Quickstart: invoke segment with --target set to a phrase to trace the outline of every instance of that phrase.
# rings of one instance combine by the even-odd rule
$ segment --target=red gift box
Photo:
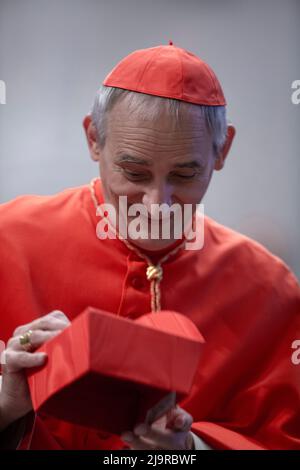
[[[63,420],[100,430],[117,434],[132,429],[137,422],[145,421],[152,422],[182,399],[188,395],[191,389],[199,360],[203,338],[193,322],[181,314],[169,311],[164,311],[143,315],[135,321],[89,307],[82,313],[60,334],[40,347],[38,351],[45,351],[49,358],[44,367],[28,370],[28,381],[34,409]]]

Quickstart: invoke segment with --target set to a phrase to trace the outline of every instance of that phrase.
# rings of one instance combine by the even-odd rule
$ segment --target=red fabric
[[[63,420],[98,430],[119,434],[146,420],[157,409],[156,419],[165,414],[158,412],[172,408],[176,402],[175,392],[178,400],[187,396],[190,392],[199,361],[203,339],[195,325],[186,317],[178,313],[165,311],[147,314],[134,321],[89,307],[73,321],[71,325],[51,341],[45,343],[39,350],[47,352],[48,360],[44,367],[28,370],[28,379],[34,409]],[[106,403],[105,407],[99,406],[99,402]]]
[[[194,54],[182,48],[169,44],[134,51],[120,61],[106,77],[102,85],[120,88],[152,95],[176,99],[197,104],[214,106],[227,104],[220,84],[213,70],[201,59]]]
[[[217,449],[234,448],[300,449],[300,368],[291,362],[292,342],[300,337],[300,290],[296,279],[283,262],[257,243],[205,217],[205,247],[198,251],[187,250],[179,252],[165,263],[162,284],[162,308],[181,312],[194,322],[206,340],[196,376],[196,381],[189,396],[180,403],[194,418],[193,431]],[[146,264],[119,240],[99,240],[96,236],[96,224],[98,220],[87,185],[79,188],[72,188],[53,196],[23,196],[0,206],[0,286],[1,338],[7,341],[15,328],[55,309],[63,310],[71,320],[89,305],[129,318],[137,318],[150,311],[150,289],[145,276]],[[122,441],[116,436],[101,434],[56,420],[39,416],[44,435],[35,430],[34,448],[53,448],[53,440],[63,449],[114,449],[123,447]],[[96,188],[100,198],[99,183]]]

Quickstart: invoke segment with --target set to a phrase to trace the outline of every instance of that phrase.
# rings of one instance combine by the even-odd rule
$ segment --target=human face
[[[119,211],[119,196],[127,196],[128,207],[136,203],[144,204],[150,219],[152,204],[178,204],[183,209],[185,204],[191,204],[193,214],[196,209],[196,205],[201,201],[208,187],[214,167],[215,159],[212,142],[212,138],[206,127],[204,117],[198,114],[190,115],[184,111],[179,124],[164,111],[153,120],[142,120],[133,113],[129,112],[125,99],[116,104],[108,115],[106,142],[99,159],[105,202],[114,205],[118,217]],[[157,239],[152,239],[149,225],[149,237],[131,240],[136,246],[152,251],[159,250],[172,245],[176,241],[171,231],[171,238],[165,239],[161,236]],[[127,220],[130,224],[132,217],[128,216]]]

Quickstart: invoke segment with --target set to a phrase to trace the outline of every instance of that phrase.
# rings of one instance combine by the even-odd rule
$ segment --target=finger
[[[69,320],[62,312],[58,311],[54,311],[50,313],[34,320],[30,323],[17,327],[14,332],[12,336],[19,336],[30,330],[40,329],[45,330],[61,330],[65,328],[70,324]]]
[[[193,417],[187,412],[183,409],[178,406],[177,407],[172,409],[168,414],[166,427],[170,429],[181,431],[188,431],[190,428],[193,422]]]
[[[5,367],[4,365],[5,372],[16,372],[28,368],[40,366],[46,362],[47,354],[43,352],[39,353],[30,353],[23,351],[15,351],[10,349],[5,351]]]
[[[62,312],[58,310],[54,310],[48,314],[36,319],[28,325],[24,325],[25,330],[27,331],[28,326],[30,326],[34,329],[42,329],[47,330],[64,329],[68,324],[69,326],[70,322],[66,315]]]
[[[51,318],[42,317],[41,319],[34,320],[34,321],[26,325],[21,326],[16,329],[13,334],[13,336],[19,336],[24,334],[30,330],[34,330],[39,329],[48,331],[48,330],[52,331],[57,330],[62,330],[68,326],[66,323],[60,320],[53,318],[49,317]]]
[[[66,320],[68,323],[69,321],[68,317],[64,314],[65,313],[59,310],[53,310],[53,311],[49,313],[51,315],[59,319]]]
[[[158,447],[158,444],[148,442],[142,438],[135,436],[133,432],[127,431],[122,434],[121,437],[125,443],[129,445],[131,450],[160,450],[158,449],[164,450],[160,447]]]
[[[134,433],[132,433],[134,437],[140,438],[142,442],[150,442],[150,444],[157,446],[167,449],[175,449],[177,446],[176,442],[181,440],[177,438],[180,437],[178,433],[175,434],[173,430],[167,429],[156,428],[154,424],[152,426],[148,426],[143,424],[140,424],[134,428]]]
[[[33,350],[37,348],[46,342],[58,335],[61,331],[61,330],[48,331],[40,330],[32,330],[32,332],[30,336],[30,344]],[[16,351],[24,351],[24,347],[25,346],[21,345],[20,340],[21,336],[17,336],[13,337],[8,341],[7,348],[10,348]]]
[[[173,408],[164,416],[165,420],[165,424],[162,428],[160,424],[160,420],[158,420],[150,426],[145,423],[141,423],[134,428],[134,436],[135,436],[149,440],[156,445],[162,446],[167,449],[178,449],[185,448],[186,437],[190,429],[193,422],[193,417],[187,412],[178,406]]]

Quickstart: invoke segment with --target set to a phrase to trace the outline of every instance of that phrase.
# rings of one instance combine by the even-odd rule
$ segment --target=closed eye
[[[170,175],[173,176],[185,179],[192,179],[196,176],[196,172],[192,174],[175,174],[177,173]]]
[[[130,180],[135,181],[141,181],[147,179],[148,179],[149,176],[148,173],[142,172],[137,172],[131,171],[127,169],[123,168],[123,172],[125,176],[126,177]]]
[[[183,173],[184,172],[174,172],[170,173],[170,178],[179,181],[191,181],[197,178],[200,174],[200,172],[195,171],[189,172],[191,171]]]

